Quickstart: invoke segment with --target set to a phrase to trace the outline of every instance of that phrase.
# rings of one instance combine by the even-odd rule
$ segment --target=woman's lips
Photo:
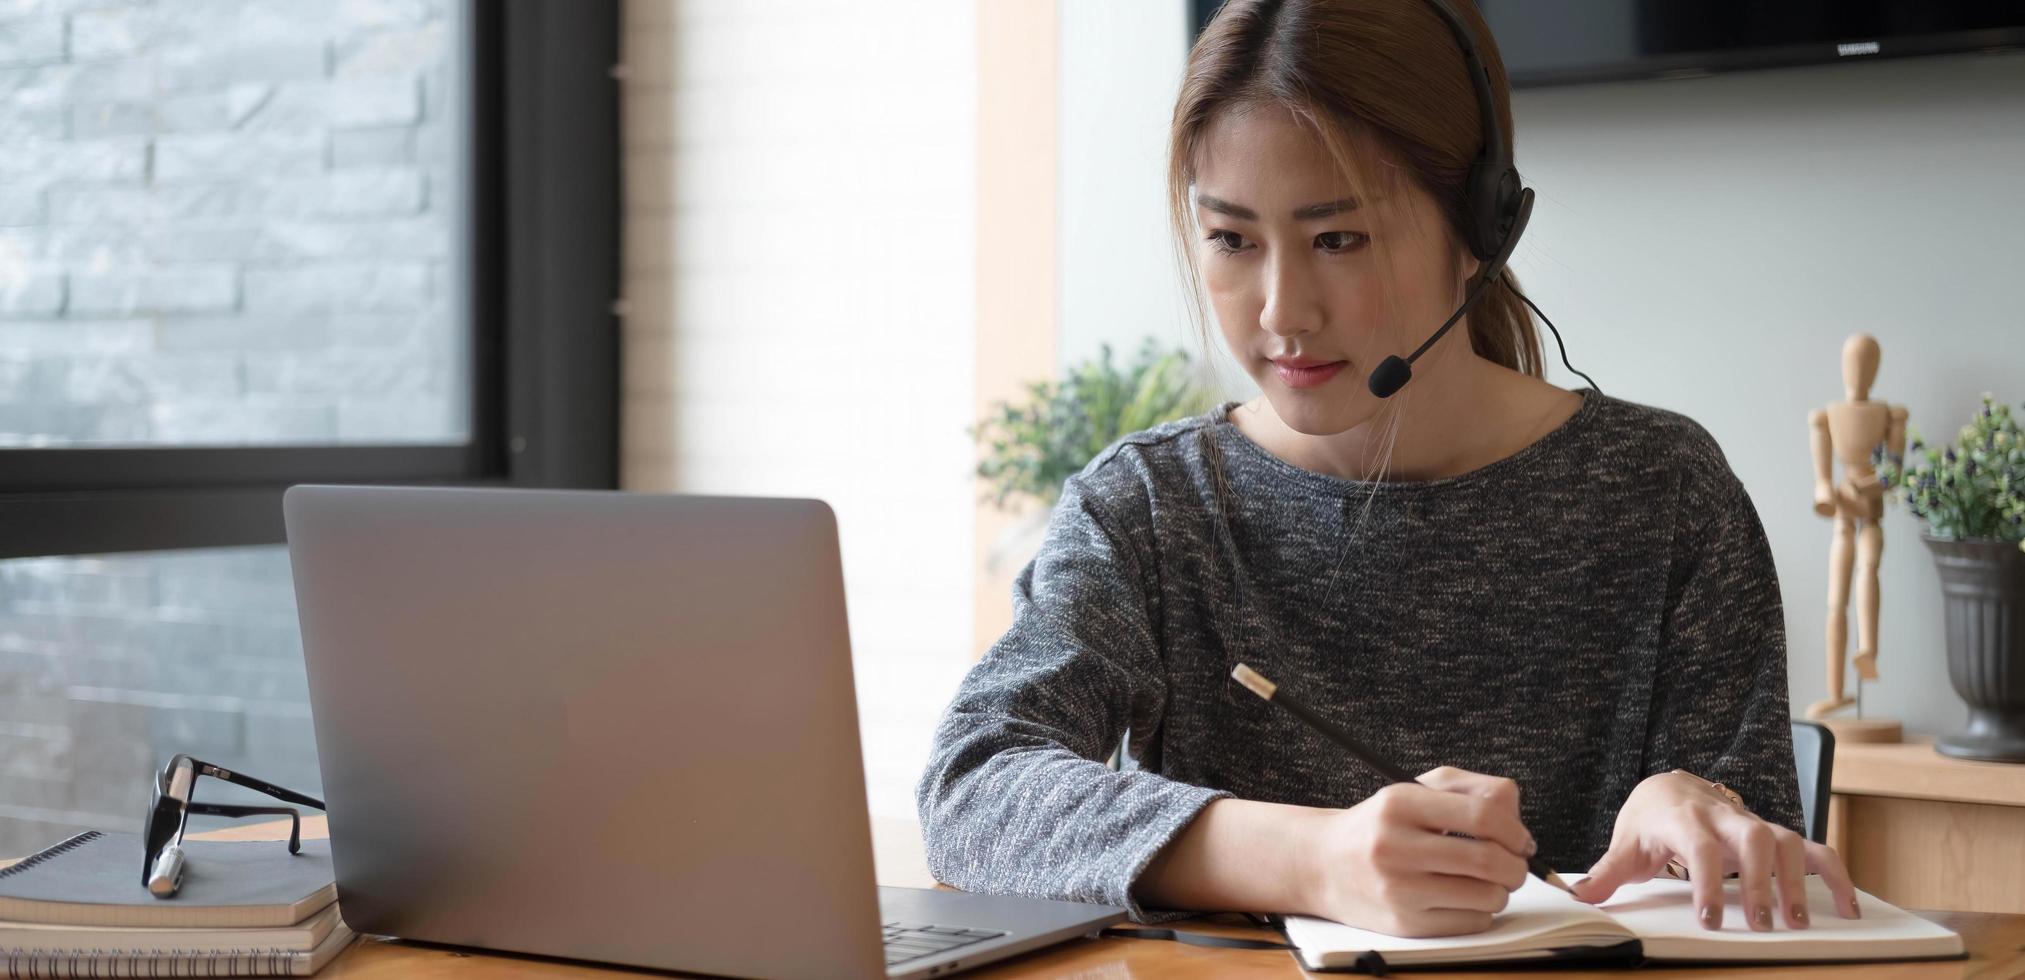
[[[1303,368],[1295,368],[1281,362],[1273,362],[1273,366],[1283,382],[1293,388],[1308,388],[1318,386],[1330,380],[1347,365],[1347,361],[1335,361],[1327,364]]]

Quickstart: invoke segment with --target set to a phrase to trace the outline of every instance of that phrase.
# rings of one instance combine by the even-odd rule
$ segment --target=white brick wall
[[[153,333],[159,354],[194,346],[225,353],[225,342],[338,356],[343,363],[405,359],[412,344],[379,329],[351,330],[338,321],[400,318],[409,333],[440,345],[465,343],[449,269],[460,247],[456,191],[462,115],[450,101],[451,52],[460,42],[465,0],[351,0],[342,4],[278,4],[260,0],[165,0],[143,4],[74,0],[0,1],[0,269],[0,373],[85,379],[35,390],[0,388],[0,444],[48,443],[429,440],[461,439],[465,382],[437,384],[436,372],[372,368],[343,376],[410,386],[334,391],[283,385],[279,394],[300,400],[263,419],[272,395],[241,381],[260,374],[251,362],[218,363],[210,380],[228,387],[182,406],[143,383],[189,370],[172,358],[159,370],[96,360],[110,340],[121,355],[138,355],[125,337]],[[84,390],[114,399],[104,404],[75,401]],[[135,383],[97,385],[107,375]]]
[[[970,660],[974,448],[966,434],[973,389],[976,38],[973,4],[938,0],[839,5],[813,0],[740,3],[627,0],[623,41],[625,187],[623,484],[634,490],[808,496],[826,500],[838,513],[872,812],[908,816],[933,724]]]

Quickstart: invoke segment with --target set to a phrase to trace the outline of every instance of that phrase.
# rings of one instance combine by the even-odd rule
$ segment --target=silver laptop
[[[808,499],[489,489],[299,486],[287,490],[284,507],[340,905],[354,929],[409,939],[656,968],[750,977],[939,976],[1098,930],[1124,916],[1109,906],[876,886],[835,517],[824,502]]]

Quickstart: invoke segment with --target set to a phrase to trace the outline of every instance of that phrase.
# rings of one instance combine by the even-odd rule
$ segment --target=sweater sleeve
[[[1780,589],[1767,536],[1747,491],[1718,455],[1713,471],[1689,477],[1689,487],[1704,479],[1713,486],[1682,494],[1676,519],[1678,527],[1659,670],[1655,681],[1645,775],[1680,768],[1731,787],[1755,815],[1799,832],[1803,831],[1790,726],[1785,633]]]
[[[1086,482],[1068,478],[1037,555],[1018,573],[1013,586],[1013,623],[968,673],[940,719],[916,794],[929,867],[938,880],[964,890],[1110,904],[1125,908],[1136,922],[1158,921],[1193,913],[1149,912],[1136,902],[1132,887],[1151,859],[1210,801],[1230,794],[1165,778],[1149,771],[1114,771],[1105,762],[1126,731],[1155,732],[1161,721],[1168,690],[1155,627],[1151,560],[1122,535]]]

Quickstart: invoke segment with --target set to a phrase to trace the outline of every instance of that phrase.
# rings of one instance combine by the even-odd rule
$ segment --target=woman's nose
[[[1296,260],[1276,259],[1267,264],[1263,286],[1264,299],[1260,315],[1261,329],[1283,336],[1311,332],[1320,328],[1322,315],[1318,289],[1312,279],[1312,271]]]

